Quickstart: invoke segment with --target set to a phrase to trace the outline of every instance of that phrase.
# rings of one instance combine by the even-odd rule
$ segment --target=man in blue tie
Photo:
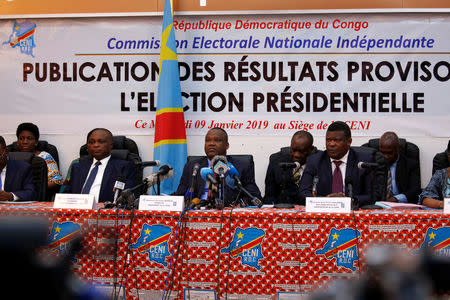
[[[345,182],[351,182],[353,190],[353,195],[359,202],[359,206],[369,205],[374,203],[375,199],[371,199],[369,170],[364,169],[362,170],[358,168],[358,162],[373,162],[372,156],[368,154],[356,151],[350,148],[352,141],[350,128],[345,122],[339,121],[334,121],[328,128],[326,134],[326,151],[315,154],[308,157],[305,169],[302,176],[300,184],[300,195],[304,197],[311,197],[314,195],[324,197],[343,197],[348,194],[348,184]]]
[[[114,183],[120,178],[125,181],[125,188],[130,188],[135,186],[136,170],[133,164],[129,161],[117,159],[111,157],[111,151],[113,147],[113,136],[111,132],[104,128],[95,128],[88,133],[87,140],[87,150],[90,155],[88,159],[80,159],[78,163],[73,163],[64,186],[62,188],[63,193],[90,194],[94,195],[98,202],[112,202],[114,195]]]
[[[8,158],[8,150],[4,138],[0,135],[0,201],[30,201],[35,200],[35,190],[32,178],[32,169],[31,165],[25,162]]]

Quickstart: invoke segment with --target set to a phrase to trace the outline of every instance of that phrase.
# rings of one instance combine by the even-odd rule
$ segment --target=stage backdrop
[[[224,127],[232,135],[268,135],[287,136],[300,129],[305,129],[322,136],[332,120],[347,120],[355,136],[377,136],[388,130],[395,130],[400,136],[447,137],[450,126],[450,86],[448,82],[450,77],[450,16],[446,14],[371,14],[323,15],[176,16],[174,24],[178,46],[181,83],[187,135],[202,135],[213,126]],[[123,18],[96,18],[0,20],[0,79],[2,132],[13,133],[21,120],[34,120],[45,133],[75,134],[88,132],[100,122],[114,132],[130,135],[153,135],[159,66],[161,17],[127,17]]]

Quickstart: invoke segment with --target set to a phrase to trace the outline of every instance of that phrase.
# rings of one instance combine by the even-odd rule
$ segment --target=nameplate
[[[444,204],[443,213],[446,214],[450,214],[450,198],[444,198]]]
[[[183,211],[184,207],[184,196],[167,196],[145,195],[141,195],[139,199],[139,210],[154,211],[152,210],[165,211]]]
[[[351,197],[306,197],[306,206],[305,208],[306,212],[314,212],[335,213],[351,213]]]
[[[76,209],[96,209],[97,205],[94,195],[86,194],[74,194],[56,193],[53,208]]]

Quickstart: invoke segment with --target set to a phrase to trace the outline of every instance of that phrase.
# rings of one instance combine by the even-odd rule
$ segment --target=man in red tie
[[[375,199],[371,199],[370,186],[371,186],[369,170],[358,168],[358,162],[373,162],[373,157],[366,153],[358,152],[350,148],[352,141],[350,128],[345,122],[337,121],[329,125],[326,134],[326,151],[309,156],[307,162],[300,184],[300,194],[304,197],[311,197],[314,193],[316,196],[339,197],[348,196],[349,186],[351,184],[353,191],[353,195],[358,201],[360,206],[373,204]]]

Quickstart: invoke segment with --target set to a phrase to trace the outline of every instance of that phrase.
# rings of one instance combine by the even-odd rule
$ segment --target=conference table
[[[306,213],[304,207],[298,205],[293,209],[261,208],[239,208],[219,210],[193,210],[184,212],[148,211],[116,209],[55,209],[51,203],[0,204],[0,216],[39,216],[48,220],[48,240],[44,249],[49,255],[64,255],[68,245],[77,235],[81,236],[82,249],[77,253],[73,265],[73,271],[79,278],[108,293],[115,293],[128,299],[168,299],[288,299],[307,294],[337,278],[358,278],[367,268],[367,250],[375,244],[395,244],[411,253],[428,245],[436,251],[447,251],[450,247],[450,217],[439,210],[357,210],[350,214]]]

